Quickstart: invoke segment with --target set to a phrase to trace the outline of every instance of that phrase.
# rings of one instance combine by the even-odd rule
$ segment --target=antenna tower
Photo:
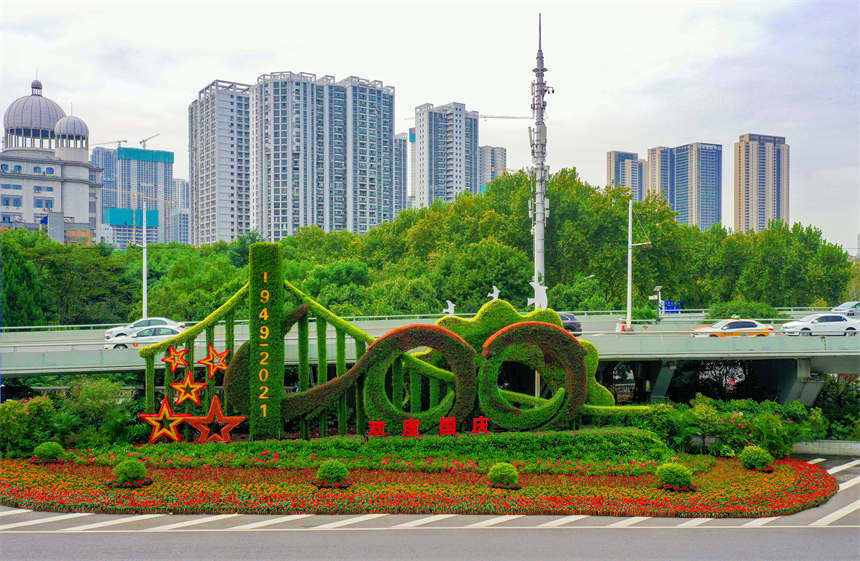
[[[535,196],[534,205],[530,212],[533,222],[534,244],[534,274],[535,282],[541,283],[545,282],[544,256],[545,224],[548,213],[548,202],[546,198],[546,190],[547,172],[545,164],[547,136],[546,126],[544,120],[546,104],[545,96],[554,92],[553,88],[547,86],[544,80],[545,69],[542,48],[542,21],[539,13],[539,33],[536,66],[533,70],[536,79],[532,82],[532,109],[534,120],[534,126],[529,128],[530,141],[535,180]]]

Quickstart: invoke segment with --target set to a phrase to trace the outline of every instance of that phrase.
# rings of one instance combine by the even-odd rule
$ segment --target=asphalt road
[[[390,514],[354,515],[155,515],[141,516],[31,512],[0,507],[0,560],[209,560],[374,560],[411,561],[459,559],[500,561],[526,559],[555,560],[739,560],[860,561],[860,460],[846,457],[820,458],[807,457],[832,472],[841,485],[839,493],[824,505],[789,516],[752,519],[694,519],[637,517],[404,515]]]

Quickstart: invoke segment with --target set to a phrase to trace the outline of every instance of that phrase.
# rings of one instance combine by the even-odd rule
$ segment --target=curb
[[[806,454],[829,455],[854,456],[860,456],[860,441],[824,440],[815,440],[817,441],[799,442],[793,444],[793,453]]]

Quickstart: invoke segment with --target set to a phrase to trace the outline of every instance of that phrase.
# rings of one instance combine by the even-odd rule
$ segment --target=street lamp
[[[632,239],[632,231],[633,201],[631,197],[628,206],[628,244],[627,267],[627,304],[625,330],[629,331],[631,329],[632,317],[632,250],[634,246],[639,246],[650,245],[651,241],[633,244]]]

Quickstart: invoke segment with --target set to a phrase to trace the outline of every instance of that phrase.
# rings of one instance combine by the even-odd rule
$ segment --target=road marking
[[[856,465],[860,464],[860,460],[855,460],[827,470],[830,475],[834,474],[850,468]]]
[[[0,530],[4,530],[26,526],[41,524],[84,516],[92,515],[92,513],[69,513],[66,514],[33,520],[23,521],[0,526]]]
[[[713,519],[711,518],[694,518],[678,525],[679,528],[686,527],[696,527],[701,525]]]
[[[779,518],[779,516],[775,516],[769,517],[758,518],[746,523],[742,524],[742,527],[760,527],[765,525]]]
[[[489,527],[522,517],[523,515],[501,515],[503,516],[498,516],[485,520],[481,521],[465,526],[465,528],[480,528]]]
[[[840,484],[839,489],[840,492],[848,489],[860,483],[860,475],[852,479],[847,481]]]
[[[201,524],[208,522],[239,516],[239,513],[230,513],[232,514],[227,514],[208,516],[165,525],[141,530],[145,532],[152,532],[167,531],[179,528]]]
[[[588,517],[587,515],[570,515],[538,525],[537,527],[557,527]]]
[[[835,522],[859,509],[860,509],[860,499],[852,503],[809,524],[812,527],[818,527],[827,526],[833,522]]]
[[[333,522],[316,526],[310,529],[316,530],[323,529],[333,529],[381,517],[388,516],[388,513],[374,513],[372,514],[367,514]]]
[[[827,460],[824,458],[816,458],[814,459],[808,460],[807,463],[812,464],[817,464]]]
[[[0,516],[4,516],[14,514],[18,514],[22,513],[31,512],[31,510],[29,509],[12,509],[8,510],[0,511]]]
[[[438,514],[406,522],[393,526],[392,529],[413,528],[455,516],[457,516],[453,514]]]
[[[609,528],[619,528],[628,527],[639,523],[652,517],[636,516],[637,517],[632,517],[610,524],[605,527]]]
[[[143,515],[133,515],[79,526],[63,529],[62,532],[70,532],[81,531],[116,525],[128,522],[143,520],[164,516],[164,514],[147,514]]]
[[[289,521],[296,520],[313,516],[312,514],[296,514],[294,515],[286,515],[264,520],[228,528],[229,531],[237,531],[250,530]]]

